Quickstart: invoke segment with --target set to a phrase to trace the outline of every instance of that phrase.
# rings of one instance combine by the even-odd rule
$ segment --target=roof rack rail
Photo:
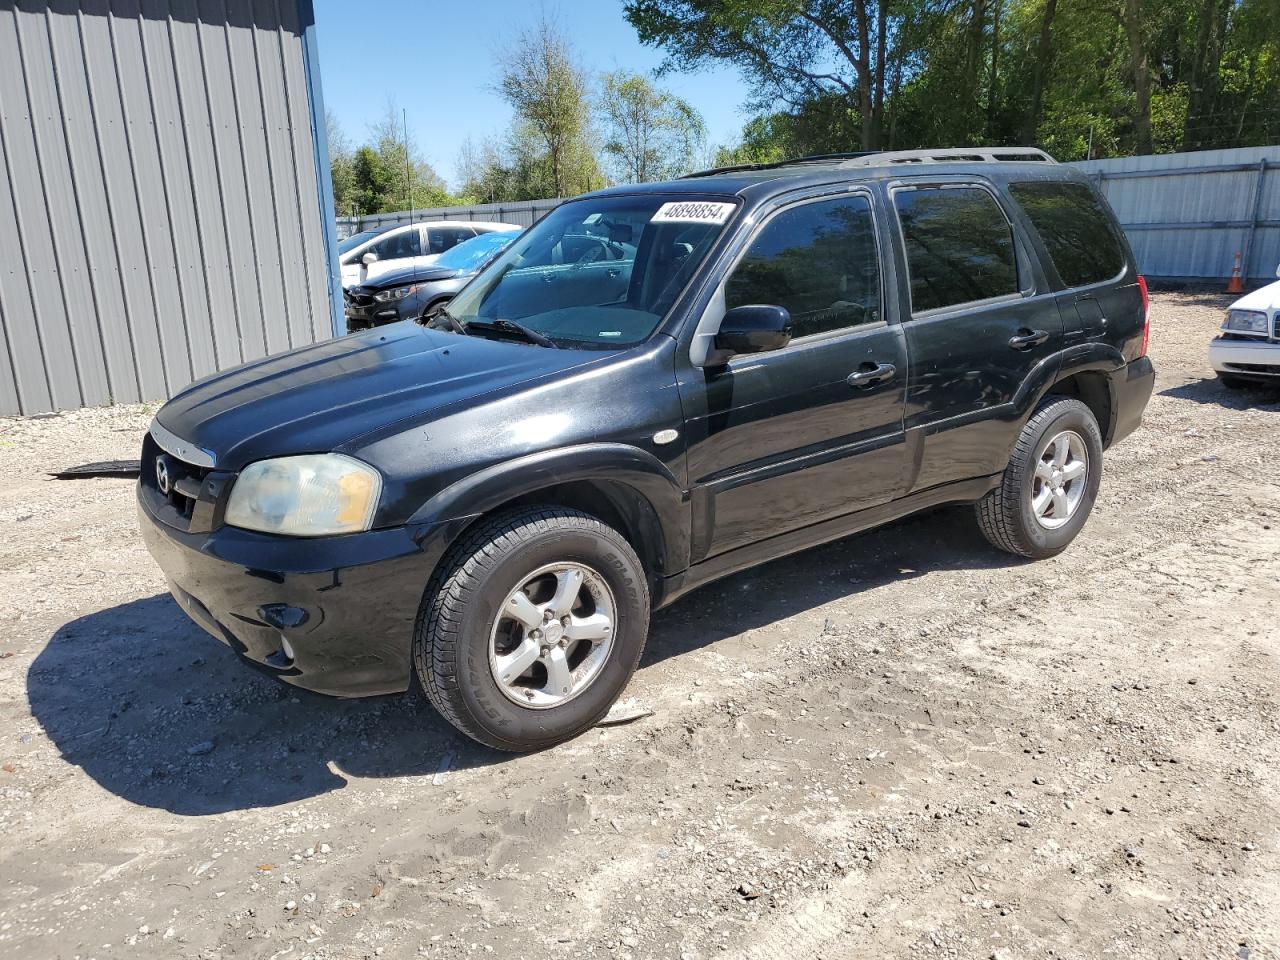
[[[765,163],[751,163],[727,166],[696,171],[684,175],[679,179],[688,179],[727,173],[784,168],[793,165],[854,160],[875,155],[875,151],[855,151],[803,156]]]
[[[1056,163],[1053,157],[1044,151],[1033,147],[972,147],[962,148],[928,149],[880,152],[852,158],[846,161],[841,166],[874,166],[892,164],[964,162],[999,162],[1022,161]]]
[[[1052,157],[1041,149],[1030,147],[974,147],[892,151],[862,151],[812,155],[764,163],[748,163],[701,170],[682,175],[681,180],[729,173],[776,169],[796,165],[837,162],[843,167],[914,163],[979,162],[1023,161],[1057,163]]]

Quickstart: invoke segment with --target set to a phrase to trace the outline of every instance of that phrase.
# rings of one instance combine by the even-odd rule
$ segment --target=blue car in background
[[[521,233],[518,228],[487,233],[457,244],[428,266],[409,266],[380,274],[364,283],[343,290],[348,333],[403,320],[425,318],[459,292],[470,278]]]

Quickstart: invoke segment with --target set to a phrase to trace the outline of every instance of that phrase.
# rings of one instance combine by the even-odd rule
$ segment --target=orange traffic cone
[[[1236,251],[1234,257],[1234,263],[1229,283],[1226,289],[1226,293],[1233,294],[1240,294],[1244,292],[1241,273],[1241,255],[1240,251]]]

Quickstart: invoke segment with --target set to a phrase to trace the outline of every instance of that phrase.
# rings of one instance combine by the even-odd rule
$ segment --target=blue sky
[[[584,65],[594,71],[625,69],[648,73],[662,63],[662,52],[642,46],[622,12],[622,0],[567,0],[543,5],[527,0],[372,0],[362,3],[314,0],[325,103],[354,143],[363,140],[369,122],[382,117],[389,96],[408,112],[409,130],[434,168],[453,184],[458,147],[469,133],[475,140],[505,132],[512,116],[504,102],[489,89],[495,79],[501,50],[544,11],[563,25]],[[750,93],[735,70],[717,69],[693,74],[669,74],[659,82],[691,103],[704,117],[712,143],[736,142],[746,117],[740,106]]]

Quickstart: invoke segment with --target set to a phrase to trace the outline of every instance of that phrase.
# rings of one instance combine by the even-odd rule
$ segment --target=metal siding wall
[[[1269,224],[1280,222],[1280,147],[1255,147],[1091,161],[1072,164],[1095,178],[1124,227],[1141,270],[1150,276],[1183,279],[1222,279],[1230,276],[1236,250],[1250,254],[1242,272],[1255,282],[1274,278],[1280,255],[1280,227]],[[1255,219],[1254,204],[1262,160],[1266,161],[1258,204],[1252,244],[1247,244],[1248,222]],[[1212,170],[1233,164],[1245,167],[1237,170]]]
[[[0,0],[0,268],[0,414],[32,413],[91,404],[164,398],[197,378],[230,365],[331,336],[330,266],[324,241],[302,33],[311,22],[310,0]]]

